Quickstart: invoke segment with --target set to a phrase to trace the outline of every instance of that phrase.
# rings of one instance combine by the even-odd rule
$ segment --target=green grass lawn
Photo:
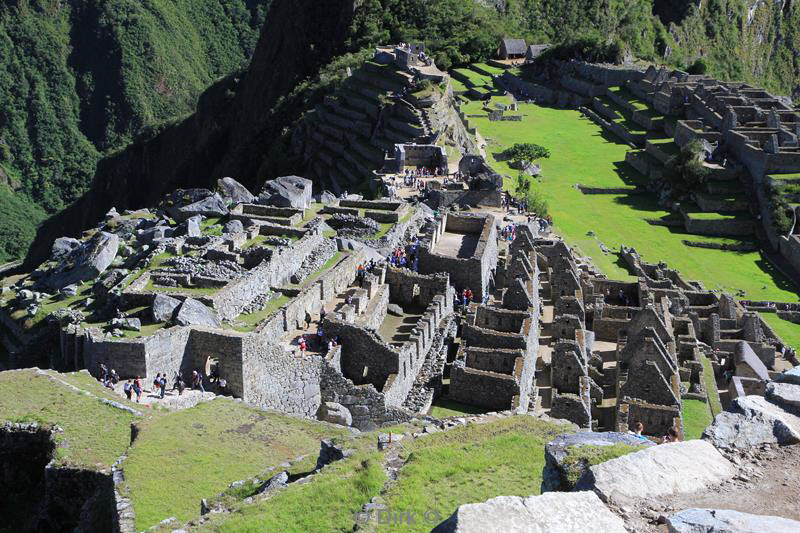
[[[230,400],[214,400],[192,408],[155,417],[141,423],[139,435],[129,451],[124,467],[127,490],[134,506],[137,530],[145,529],[170,516],[186,521],[199,515],[200,498],[216,496],[227,488],[231,482],[259,474],[267,468],[306,454],[316,455],[319,450],[319,439],[328,436],[345,436],[347,431],[307,420],[252,409]]]
[[[478,407],[464,404],[454,401],[442,398],[440,398],[433,403],[427,415],[437,418],[456,417],[485,413],[488,410]]]
[[[402,442],[403,449],[401,455],[408,461],[399,472],[397,480],[383,496],[390,509],[416,512],[419,517],[429,511],[445,519],[461,504],[479,502],[500,495],[527,496],[540,493],[541,475],[544,464],[544,445],[556,436],[565,432],[565,428],[526,416],[515,416],[484,424],[475,424],[426,437]],[[420,522],[404,527],[403,531],[429,531],[435,524]]]
[[[711,412],[711,416],[713,417],[722,412],[722,407],[716,383],[716,379],[714,373],[711,361],[703,355],[701,355],[701,362],[703,365],[703,370],[705,386]]]
[[[485,63],[477,63],[473,65],[478,68],[482,71],[494,75],[502,75],[505,73],[505,69],[500,68],[489,65]]]
[[[589,256],[604,273],[615,279],[629,279],[629,274],[617,255],[602,253],[600,242],[612,250],[618,250],[621,244],[634,247],[647,262],[666,261],[670,267],[679,270],[686,279],[702,281],[708,289],[745,290],[748,299],[766,299],[791,302],[797,301],[797,288],[757,252],[744,253],[687,247],[681,240],[698,240],[680,229],[650,225],[645,220],[659,218],[670,214],[660,208],[652,195],[584,195],[573,187],[576,183],[598,187],[619,187],[639,182],[646,179],[624,162],[627,147],[577,111],[540,107],[533,104],[520,104],[520,113],[526,116],[522,122],[491,122],[486,118],[471,118],[470,121],[487,141],[486,149],[490,164],[502,174],[515,178],[518,172],[508,167],[507,161],[500,161],[502,151],[517,142],[533,142],[544,146],[552,152],[551,158],[537,161],[542,167],[542,179],[535,182],[548,201],[557,232],[584,254]],[[461,106],[466,114],[481,114],[482,102],[471,102]],[[586,235],[591,230],[596,236]]]
[[[263,309],[252,313],[244,314],[240,315],[235,319],[245,325],[241,327],[237,327],[237,330],[244,332],[250,332],[263,321],[272,315],[277,310],[290,301],[290,297],[284,294],[280,294],[269,301]]]
[[[759,313],[762,318],[773,330],[781,339],[782,341],[796,350],[800,350],[800,325],[783,319],[774,313],[761,312]]]
[[[468,87],[462,82],[456,79],[451,77],[450,79],[450,83],[453,91],[459,93],[464,93],[469,91],[469,87]]]
[[[648,105],[640,100],[632,93],[628,89],[624,87],[613,87],[609,89],[618,95],[631,105],[636,111],[644,111],[649,109]]]
[[[386,480],[386,475],[381,465],[382,457],[379,452],[357,454],[351,458],[332,464],[316,475],[308,483],[294,484],[279,492],[264,502],[239,507],[229,515],[215,516],[201,527],[200,531],[256,533],[267,532],[283,533],[328,532],[343,532],[352,531],[356,515],[371,498],[378,495]]]
[[[711,423],[712,419],[708,404],[700,400],[688,399],[682,399],[682,414],[684,429],[684,436],[685,440],[700,439],[705,428]]]
[[[34,371],[0,372],[0,421],[27,422],[36,422],[47,425],[58,425],[64,431],[56,434],[57,449],[55,455],[57,464],[77,466],[97,470],[109,468],[124,452],[130,442],[130,423],[135,419],[134,415],[103,403],[97,399],[87,396]]]
[[[477,87],[482,86],[492,87],[494,81],[489,77],[479,73],[471,69],[467,68],[458,68],[453,71],[467,78],[473,85]]]
[[[645,445],[639,446],[634,446],[622,443],[618,443],[608,446],[595,446],[591,445],[579,446],[571,446],[566,449],[566,455],[563,464],[567,472],[567,480],[572,488],[579,480],[583,472],[586,465],[593,466],[640,450],[645,449]]]

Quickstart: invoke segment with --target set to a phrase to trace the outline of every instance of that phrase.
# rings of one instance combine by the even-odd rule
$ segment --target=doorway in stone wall
[[[220,369],[218,360],[215,357],[207,356],[205,364],[203,368],[204,374],[210,381],[213,379],[216,381],[220,375]]]

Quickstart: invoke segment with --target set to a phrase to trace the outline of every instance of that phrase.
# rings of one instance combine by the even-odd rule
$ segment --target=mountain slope
[[[126,145],[143,129],[192,112],[199,94],[219,77],[243,66],[253,51],[269,0],[209,0],[197,3],[191,0],[77,0],[69,2],[46,0],[23,0],[0,3],[0,104],[0,182],[10,185],[21,197],[14,201],[18,203],[32,200],[51,213],[64,208],[86,191],[102,155]],[[11,251],[4,241],[0,243],[0,260]]]

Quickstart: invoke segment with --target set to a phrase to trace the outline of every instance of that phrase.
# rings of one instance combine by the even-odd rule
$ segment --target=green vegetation
[[[632,246],[649,262],[665,261],[671,268],[679,270],[686,279],[702,281],[709,289],[744,290],[747,298],[780,301],[797,301],[796,287],[757,252],[746,253],[687,247],[682,240],[700,240],[677,229],[649,224],[646,220],[672,216],[660,208],[652,195],[584,195],[573,187],[577,183],[592,187],[621,187],[645,182],[644,178],[624,161],[628,147],[602,131],[598,126],[575,111],[546,108],[530,104],[520,104],[520,112],[526,116],[522,122],[490,122],[486,116],[469,119],[487,141],[487,153],[491,165],[502,175],[516,175],[502,156],[503,151],[516,143],[529,142],[548,146],[552,153],[551,158],[539,161],[543,178],[534,182],[533,187],[543,194],[555,223],[555,230],[587,256],[608,276],[617,279],[627,279],[630,274],[615,254],[602,252],[601,244],[611,250],[619,249],[621,245]],[[470,102],[461,107],[467,115],[483,115],[481,102]],[[506,180],[506,189],[513,190],[514,182]],[[591,229],[595,236],[586,234]]]
[[[503,152],[503,155],[514,163],[519,164],[526,161],[531,162],[543,158],[550,158],[551,153],[547,148],[533,143],[515,143],[514,145]]]
[[[257,326],[267,318],[271,316],[274,312],[290,301],[290,297],[284,294],[280,294],[269,301],[263,309],[252,313],[239,315],[236,320],[245,325],[243,326],[237,327],[237,330],[244,332],[250,332]]]
[[[460,504],[477,502],[501,495],[527,496],[540,493],[541,473],[544,466],[544,445],[558,435],[564,433],[564,428],[527,416],[515,416],[491,422],[461,427],[420,439],[402,441],[403,450],[400,456],[408,461],[399,472],[397,479],[384,496],[389,508],[423,513],[427,510],[436,511],[444,520]],[[429,531],[432,525],[421,522],[407,527],[407,531]]]
[[[427,415],[437,418],[458,417],[485,413],[486,409],[442,398],[438,398],[432,405]]]
[[[578,481],[586,468],[592,466],[644,449],[645,445],[639,446],[633,446],[622,443],[617,443],[609,446],[596,446],[592,445],[576,446],[571,446],[566,449],[566,456],[563,462],[564,467],[567,471],[567,480],[570,486],[574,486]]]
[[[125,465],[126,484],[134,507],[137,531],[156,524],[166,516],[175,516],[183,522],[198,515],[200,498],[212,496],[225,490],[232,481],[259,474],[267,468],[305,454],[317,454],[321,437],[346,435],[346,431],[310,421],[252,409],[229,400],[217,400],[200,404],[193,408],[163,415],[140,423],[140,434],[129,450]]]
[[[0,145],[0,185],[8,178],[17,193],[0,192],[0,205],[17,211],[32,200],[51,214],[71,203],[87,189],[98,159],[125,146],[139,135],[152,135],[163,122],[179,118],[193,110],[199,94],[221,76],[240,68],[252,53],[269,1],[213,0],[199,6],[189,0],[153,0],[146,2],[116,0],[100,3],[70,2],[57,5],[44,0],[24,0],[0,5]],[[25,252],[37,223],[43,218],[43,210],[33,208],[30,216],[19,218],[0,233],[0,253],[16,259]],[[18,232],[7,237],[4,230],[19,227]]]
[[[309,483],[294,484],[279,492],[267,500],[256,504],[242,506],[228,516],[212,516],[210,521],[201,527],[200,531],[231,532],[295,532],[302,533],[315,531],[340,532],[351,531],[356,513],[360,511],[363,504],[378,495],[386,480],[386,475],[381,465],[382,457],[378,452],[357,454],[343,461],[332,464],[316,475]]]
[[[0,163],[0,265],[21,257],[27,252],[27,246],[34,239],[36,227],[47,215],[38,205],[22,195],[15,194],[9,187],[2,183],[2,163]],[[0,145],[0,154],[2,151],[2,145]]]
[[[682,415],[684,434],[684,440],[699,439],[707,426],[712,422],[712,418],[709,406],[706,402],[700,400],[688,399],[682,399]]]
[[[704,382],[711,412],[712,419],[714,417],[722,411],[722,407],[716,382],[716,379],[711,361],[705,356],[701,354],[701,362],[703,366]]]
[[[132,414],[112,407],[55,381],[45,374],[39,374],[35,371],[0,373],[0,419],[15,422],[36,422],[46,425],[58,425],[64,431],[56,434],[56,464],[79,466],[90,469],[101,469],[110,467],[126,449],[130,438],[130,424],[134,418]],[[97,424],[102,420],[102,427]]]
[[[774,313],[761,312],[759,315],[773,330],[781,339],[785,343],[793,348],[797,351],[800,351],[800,325],[794,323],[783,319]]]

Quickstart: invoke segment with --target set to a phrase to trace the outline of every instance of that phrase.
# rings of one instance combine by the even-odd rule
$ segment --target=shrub
[[[705,60],[699,57],[694,63],[687,68],[687,73],[694,75],[702,75],[706,74],[708,70],[708,66]]]

